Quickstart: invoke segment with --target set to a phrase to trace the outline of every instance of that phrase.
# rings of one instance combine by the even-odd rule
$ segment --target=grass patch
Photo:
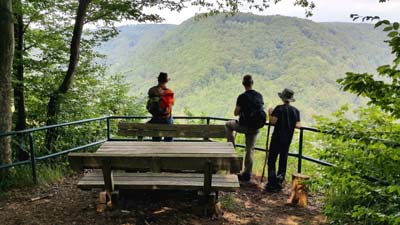
[[[34,186],[32,175],[32,170],[30,165],[21,165],[23,166],[18,166],[9,170],[10,174],[9,173],[9,178],[4,181],[0,183],[0,196],[4,196],[8,190],[15,188],[26,187]],[[44,163],[39,163],[41,164],[37,164],[37,179],[39,185],[43,185],[51,183],[61,179],[65,176],[71,174],[71,172],[68,168],[66,164],[53,165],[49,165]]]
[[[222,196],[219,198],[219,202],[220,202],[222,207],[227,210],[233,212],[237,211],[238,209],[242,208],[236,200],[235,202],[235,198],[233,194],[231,193],[226,193],[226,194]]]

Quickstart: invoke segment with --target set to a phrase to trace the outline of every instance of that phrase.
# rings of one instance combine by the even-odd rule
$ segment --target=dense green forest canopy
[[[222,15],[197,19],[193,17],[180,25],[135,25],[120,27],[121,33],[115,38],[103,44],[98,51],[106,55],[105,63],[109,65],[108,74],[121,73],[131,85],[131,94],[144,99],[148,88],[155,83],[159,71],[169,72],[172,78],[170,85],[176,92],[175,114],[182,114],[188,110],[196,115],[203,114],[214,116],[232,117],[232,111],[238,94],[242,92],[241,77],[248,73],[255,77],[255,88],[264,95],[266,105],[270,107],[280,103],[276,93],[286,87],[290,87],[296,92],[297,106],[301,109],[303,117],[308,124],[312,124],[312,116],[316,114],[328,115],[345,103],[358,104],[363,101],[356,96],[341,92],[336,80],[348,71],[371,71],[382,63],[390,60],[390,53],[387,46],[383,43],[384,33],[369,24],[332,23],[316,23],[309,20],[280,16],[261,16],[242,13],[228,17]]]

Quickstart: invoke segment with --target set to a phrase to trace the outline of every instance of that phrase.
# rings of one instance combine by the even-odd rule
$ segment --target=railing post
[[[29,138],[30,154],[31,165],[32,173],[32,177],[34,184],[37,184],[36,166],[36,165],[34,149],[33,135],[31,131],[29,134]]]
[[[110,140],[110,119],[108,116],[106,120],[107,132],[107,140]]]
[[[303,146],[303,130],[301,127],[300,129],[299,145],[298,156],[298,173],[301,173],[302,169],[302,160],[303,156],[302,152]]]
[[[210,125],[210,117],[206,117],[206,124],[209,125]],[[207,138],[203,138],[204,141],[210,141],[210,138],[206,137]]]

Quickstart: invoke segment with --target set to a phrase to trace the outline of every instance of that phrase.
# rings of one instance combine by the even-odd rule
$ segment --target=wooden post
[[[205,165],[204,172],[204,185],[203,189],[204,199],[204,216],[209,216],[215,213],[216,196],[215,194],[211,194],[212,188],[212,180],[213,168],[213,164],[211,161],[207,161]]]
[[[111,160],[109,159],[103,159],[102,162],[102,170],[105,188],[106,194],[106,203],[108,206],[112,206],[112,197],[111,197],[114,190],[113,173],[111,166]],[[107,201],[108,200],[110,201]]]
[[[302,207],[306,207],[307,205],[307,188],[305,184],[301,181],[309,180],[310,178],[309,176],[298,173],[294,173],[296,174],[292,174],[292,185],[291,194],[287,202],[289,204],[297,205]]]
[[[209,195],[210,191],[211,191],[212,177],[212,163],[211,161],[207,161],[205,165],[204,172],[204,187],[203,191],[205,195]]]

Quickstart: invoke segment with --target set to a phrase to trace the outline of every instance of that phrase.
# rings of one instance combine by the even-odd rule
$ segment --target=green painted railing
[[[0,138],[19,135],[28,135],[29,139],[29,148],[30,158],[29,160],[19,161],[9,164],[4,165],[0,165],[0,170],[28,164],[31,164],[32,178],[34,183],[37,183],[37,175],[36,162],[47,159],[52,158],[72,152],[77,151],[98,145],[99,145],[107,141],[135,140],[137,139],[122,139],[112,138],[110,124],[111,120],[126,119],[149,119],[152,117],[146,116],[107,116],[104,117],[88,119],[42,127],[34,128],[18,131],[13,131],[0,134]],[[34,142],[35,132],[56,128],[90,123],[97,121],[106,121],[106,136],[102,139],[80,146],[71,148],[54,153],[43,156],[35,156],[36,152]],[[302,169],[302,160],[306,160],[315,163],[325,166],[334,166],[333,164],[317,159],[316,159],[303,155],[304,131],[315,132],[319,132],[318,129],[307,127],[301,127],[299,134],[299,144],[298,153],[289,153],[289,156],[298,158],[298,172],[301,173]],[[209,124],[213,121],[227,121],[232,119],[216,117],[199,117],[177,116],[176,115],[175,120],[202,120],[207,124]],[[256,147],[255,150],[266,152],[268,151],[264,148]],[[272,125],[268,123],[265,123],[269,130]],[[183,139],[182,139],[176,141],[186,141],[188,140]],[[240,145],[236,145],[243,148],[246,146]]]

